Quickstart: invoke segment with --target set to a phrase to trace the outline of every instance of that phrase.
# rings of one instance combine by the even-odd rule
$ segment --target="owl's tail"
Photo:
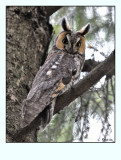
[[[54,110],[55,102],[54,100],[49,104],[38,114],[37,114],[39,106],[40,107],[38,103],[38,107],[36,103],[36,105],[33,111],[34,112],[26,112],[28,111],[27,109],[31,107],[33,107],[34,104],[29,105],[29,102],[25,100],[24,102],[23,100],[22,111],[22,115],[21,128],[23,128],[29,126],[33,126],[34,124],[34,127],[36,123],[37,126],[41,126],[39,128],[42,130],[44,130],[47,125],[48,125],[52,118]],[[41,108],[43,107],[44,108],[42,105]]]

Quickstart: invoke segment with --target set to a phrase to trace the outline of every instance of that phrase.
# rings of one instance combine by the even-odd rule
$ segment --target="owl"
[[[84,36],[88,33],[90,28],[90,23],[85,26],[79,31],[75,32],[70,29],[67,19],[64,17],[61,24],[63,30],[59,33],[55,40],[52,48],[45,62],[36,75],[32,85],[32,87],[27,97],[23,102],[22,115],[22,127],[28,126],[41,112],[41,119],[40,126],[44,129],[50,121],[53,115],[55,105],[57,97],[59,96],[72,87],[78,81],[80,77],[80,73],[83,67],[85,59],[85,38]]]

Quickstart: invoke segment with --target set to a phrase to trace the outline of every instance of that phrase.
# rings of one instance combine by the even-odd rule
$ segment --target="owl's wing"
[[[35,77],[34,82],[33,80],[32,88],[29,93],[26,100],[24,100],[23,105],[23,120],[24,124],[23,126],[30,124],[38,115],[38,114],[44,110],[45,110],[46,106],[47,106],[65,89],[67,84],[71,81],[72,76],[72,72],[74,69],[75,68],[74,61],[71,57],[72,56],[67,56],[66,52],[62,52],[58,51],[58,52],[53,51],[53,53],[51,53],[51,55],[40,69]]]

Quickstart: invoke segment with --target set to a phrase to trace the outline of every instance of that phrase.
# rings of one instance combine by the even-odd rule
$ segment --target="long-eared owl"
[[[85,39],[84,35],[87,34],[90,28],[90,23],[85,26],[79,31],[75,32],[71,30],[69,26],[66,18],[62,18],[62,27],[63,31],[59,33],[54,42],[54,44],[43,66],[41,67],[36,75],[32,85],[32,87],[27,97],[24,101],[23,103],[22,116],[22,127],[24,127],[28,125],[41,113],[42,113],[40,125],[43,128],[49,123],[53,115],[55,105],[57,96],[61,95],[63,93],[69,89],[73,85],[77,82],[80,76],[80,73],[84,64],[85,58]]]

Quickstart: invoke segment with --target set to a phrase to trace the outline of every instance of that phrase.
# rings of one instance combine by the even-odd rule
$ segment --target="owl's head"
[[[63,31],[59,33],[59,34],[56,39],[55,44],[58,49],[67,51],[68,53],[73,54],[77,54],[77,53],[82,55],[83,53],[84,55],[85,49],[85,38],[84,36],[88,33],[90,28],[90,24],[85,25],[81,30],[80,28],[80,31],[75,32],[70,29],[67,19],[64,17],[62,20],[62,25],[61,23]]]

